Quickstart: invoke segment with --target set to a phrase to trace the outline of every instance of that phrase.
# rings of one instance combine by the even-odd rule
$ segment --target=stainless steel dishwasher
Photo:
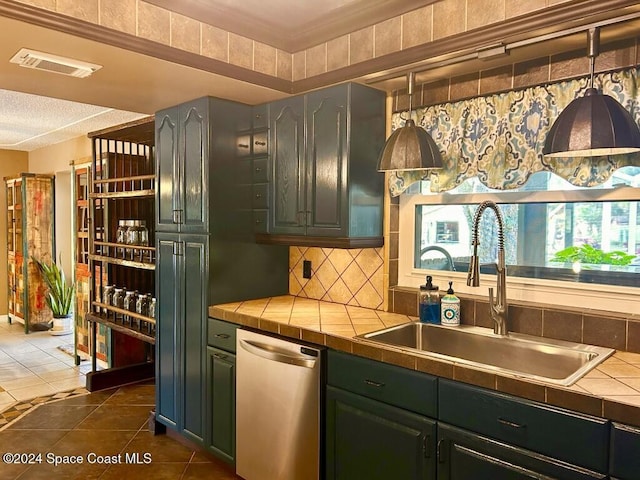
[[[322,350],[245,330],[237,330],[236,422],[236,473],[246,480],[315,480],[319,479],[320,461]]]

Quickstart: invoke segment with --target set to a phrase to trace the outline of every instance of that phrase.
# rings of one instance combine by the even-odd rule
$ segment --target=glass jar
[[[147,316],[148,308],[148,300],[149,296],[148,295],[144,295],[140,294],[142,295],[138,295],[136,303],[136,313],[141,314],[139,315]]]
[[[124,296],[123,303],[123,309],[130,311],[135,312],[136,307],[136,303],[137,291],[126,291]],[[125,324],[133,324],[133,320],[130,316],[125,314],[123,320]]]
[[[125,242],[128,246],[132,247],[140,245],[140,221],[136,220],[130,220],[126,231],[125,238]]]
[[[125,289],[117,287],[114,290],[112,300],[112,306],[120,309],[124,309],[124,305]],[[123,319],[123,315],[119,312],[115,312],[114,316],[116,321]]]
[[[147,310],[147,316],[155,319],[156,307],[156,300],[153,296],[148,299]]]
[[[118,226],[116,232],[116,243],[123,245],[127,244],[126,243],[126,239],[128,227],[128,220],[118,220]],[[123,247],[118,247],[116,250],[116,256],[124,258],[126,249]]]
[[[149,232],[145,221],[139,221],[138,230],[139,228],[139,245],[142,246],[148,247],[149,245]]]
[[[101,302],[106,305],[112,305],[112,298],[114,293],[115,285],[104,285],[102,291],[102,295]],[[109,316],[110,312],[105,306],[102,310],[105,315]]]

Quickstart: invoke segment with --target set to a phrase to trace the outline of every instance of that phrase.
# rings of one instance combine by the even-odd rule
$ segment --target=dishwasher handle
[[[315,366],[317,359],[313,359],[306,356],[296,354],[286,350],[279,348],[275,346],[247,340],[239,340],[239,343],[242,348],[248,352],[266,359],[272,360],[280,363],[284,363],[307,368],[312,368]]]

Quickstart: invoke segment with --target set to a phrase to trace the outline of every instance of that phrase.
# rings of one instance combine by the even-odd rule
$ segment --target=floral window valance
[[[542,152],[548,131],[560,112],[574,99],[583,95],[588,85],[588,78],[558,83],[417,109],[411,112],[415,122],[429,132],[442,152],[444,168],[438,172],[416,171],[390,172],[389,189],[392,196],[398,196],[412,184],[430,176],[430,191],[440,192],[452,189],[469,178],[477,176],[482,183],[492,189],[509,190],[522,186],[532,174],[541,171],[551,171],[577,186],[593,186],[605,182],[616,169],[633,164],[640,165],[640,153],[590,158],[544,158]],[[640,120],[640,67],[627,70],[596,75],[594,86],[619,101],[631,114],[638,124]],[[405,112],[392,115],[392,126],[394,130],[404,124]]]

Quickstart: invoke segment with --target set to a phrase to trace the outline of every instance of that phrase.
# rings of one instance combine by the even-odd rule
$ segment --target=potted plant
[[[56,335],[64,335],[72,332],[71,310],[74,291],[74,287],[67,284],[64,272],[56,263],[49,264],[35,258],[33,258],[40,271],[47,286],[48,290],[45,300],[53,315],[53,325],[49,333]]]

